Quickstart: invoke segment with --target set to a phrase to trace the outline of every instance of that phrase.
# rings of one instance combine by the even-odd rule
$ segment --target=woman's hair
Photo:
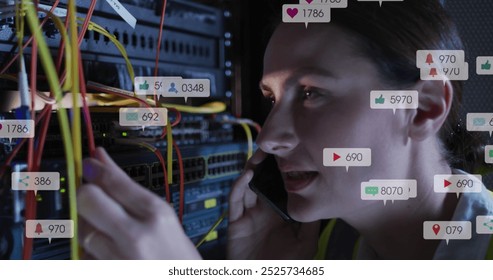
[[[376,2],[361,2],[354,0],[349,0],[348,7],[331,9],[331,20],[330,24],[334,24],[348,31],[353,35],[355,48],[357,52],[373,61],[378,69],[381,79],[390,86],[401,87],[411,86],[420,80],[420,72],[416,65],[416,51],[421,50],[465,50],[455,25],[446,13],[439,0],[406,0],[402,2],[384,2],[381,6]],[[473,171],[480,162],[482,147],[479,136],[467,132],[460,116],[461,111],[462,89],[462,81],[451,81],[454,91],[454,96],[450,113],[440,132],[439,136],[444,148],[444,155],[452,167],[464,169],[469,172]]]

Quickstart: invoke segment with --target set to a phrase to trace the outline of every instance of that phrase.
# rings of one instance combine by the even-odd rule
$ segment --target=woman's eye
[[[314,98],[318,96],[318,93],[316,91],[312,90],[303,90],[303,99],[305,100],[309,100]]]

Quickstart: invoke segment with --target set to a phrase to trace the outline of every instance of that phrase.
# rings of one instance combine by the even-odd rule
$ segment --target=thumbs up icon
[[[489,70],[491,69],[491,65],[488,59],[486,62],[487,63],[481,64],[481,69],[484,70]]]
[[[385,99],[381,93],[380,97],[376,98],[375,99],[375,104],[383,104],[385,103]]]
[[[149,83],[148,85],[147,80],[145,80],[144,83],[139,85],[139,90],[148,90],[149,88]]]

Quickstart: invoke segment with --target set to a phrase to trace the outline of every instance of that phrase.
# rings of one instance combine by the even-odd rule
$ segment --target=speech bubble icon
[[[468,131],[478,131],[489,132],[490,138],[493,134],[493,113],[468,113],[466,119],[467,117],[466,123],[466,127]]]
[[[493,75],[493,66],[492,68],[493,60],[493,56],[478,56],[476,59],[476,73],[479,75]]]
[[[372,195],[374,196],[378,194],[379,189],[378,186],[367,186],[369,187],[365,187],[365,194]]]
[[[321,5],[307,4],[309,5],[301,4],[284,4],[282,8],[282,19],[284,23],[305,23],[305,27],[307,28],[309,23],[326,23],[330,22],[331,16],[330,9],[330,5]]]
[[[478,193],[482,192],[483,185],[482,180],[482,176],[478,174],[440,174],[434,176],[434,192],[439,193],[456,193],[458,199],[460,194],[461,193]]]
[[[47,238],[50,244],[53,238],[74,238],[74,222],[71,220],[26,220],[26,227],[25,234],[27,238]]]
[[[34,120],[0,120],[0,126],[1,124],[0,133],[0,138],[8,138],[11,144],[13,138],[34,138],[35,132]]]
[[[471,239],[472,233],[472,223],[469,221],[425,221],[423,224],[423,238],[426,240],[445,240],[448,246],[450,240],[467,240]]]
[[[130,107],[128,108],[119,108],[119,126],[137,126],[142,127],[142,131],[144,131],[146,126],[166,126],[168,117],[167,116],[167,108],[143,108],[139,107],[135,108]]]
[[[418,91],[405,91],[383,90],[375,90],[370,92],[370,109],[392,109],[394,116],[397,109],[417,109],[419,105]]]
[[[178,85],[176,85],[181,87],[180,90],[183,98],[184,97],[185,98],[185,102],[187,102],[187,99],[191,97],[209,97],[211,92],[211,87],[210,80],[208,79],[182,79]]]
[[[451,68],[463,67],[465,62],[465,54],[464,50],[418,50],[416,53],[416,66],[419,68],[442,68],[446,67]]]
[[[331,8],[347,8],[348,6],[348,0],[304,0],[309,4],[322,5],[326,5],[330,7]]]
[[[492,164],[493,164],[493,145],[486,145],[485,148],[485,163]]]
[[[59,172],[12,172],[11,180],[11,184],[12,190],[23,191],[34,191],[35,195],[37,194],[37,191],[55,191],[60,189],[60,176]]]
[[[479,234],[493,234],[493,216],[486,216],[478,215],[476,218],[476,233]]]
[[[346,167],[346,172],[348,172],[350,167],[366,167],[371,166],[371,149],[367,148],[324,148],[323,153],[323,162],[324,166],[331,167]]]
[[[380,7],[382,6],[383,2],[402,2],[405,0],[357,0],[360,2],[379,2]]]

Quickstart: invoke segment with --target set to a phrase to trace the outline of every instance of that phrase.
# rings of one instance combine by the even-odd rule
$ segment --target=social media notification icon
[[[309,5],[301,4],[285,4],[282,8],[283,10],[282,15],[282,19],[284,23],[304,23],[307,28],[309,23],[329,23],[331,18],[330,13],[330,5],[319,5],[307,4]]]
[[[467,240],[471,239],[472,233],[472,225],[470,221],[425,221],[423,224],[423,238],[427,240],[445,240],[447,245],[449,244],[449,240]]]
[[[349,167],[366,167],[371,166],[371,149],[367,148],[325,148],[323,151],[323,162],[324,166],[331,167],[346,167],[346,171],[349,171]]]
[[[493,56],[480,56],[476,58],[476,71],[478,75],[493,75],[493,66],[492,68],[493,61]]]

